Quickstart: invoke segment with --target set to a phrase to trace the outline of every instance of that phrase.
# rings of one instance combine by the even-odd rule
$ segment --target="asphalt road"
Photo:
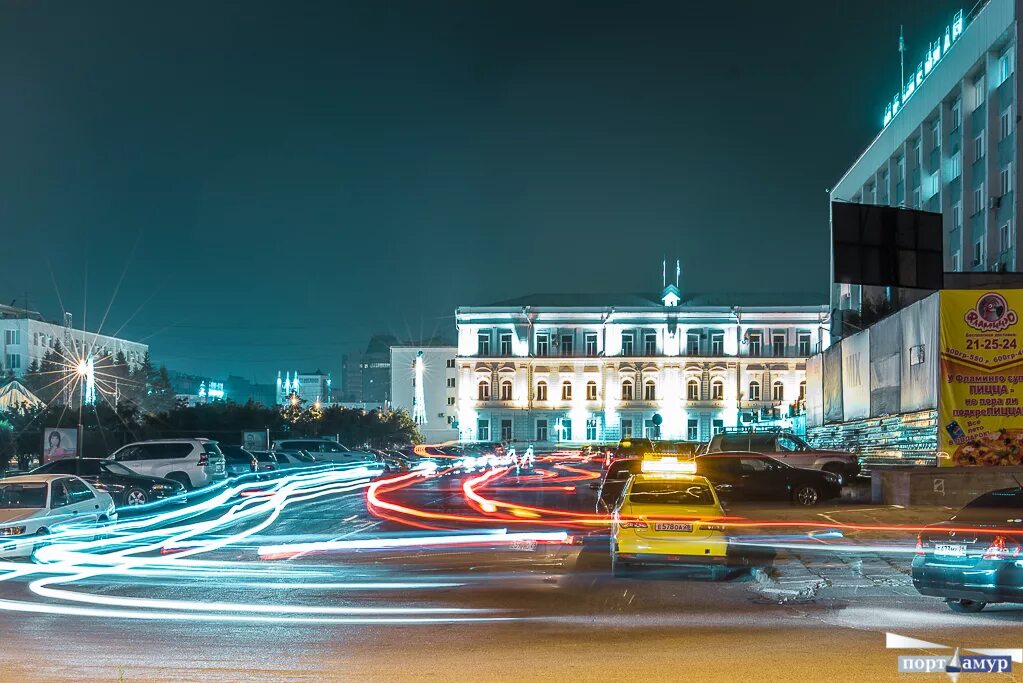
[[[885,650],[885,632],[962,647],[1023,647],[1023,606],[993,607],[978,615],[954,615],[938,600],[916,596],[910,589],[876,590],[785,600],[765,590],[764,575],[743,573],[717,583],[697,572],[647,572],[629,580],[610,578],[606,546],[600,540],[584,545],[541,544],[534,550],[517,550],[507,545],[424,548],[416,545],[305,554],[289,559],[261,559],[258,548],[283,542],[433,535],[368,513],[363,489],[295,503],[257,534],[207,553],[206,558],[261,572],[259,576],[236,576],[228,569],[203,569],[188,577],[152,575],[84,578],[62,587],[95,602],[82,603],[40,594],[29,586],[30,578],[0,581],[0,603],[95,609],[119,605],[118,616],[0,611],[0,681],[116,681],[533,680],[811,680],[822,681],[897,680],[896,655],[919,652]],[[393,619],[396,623],[323,623],[226,620],[200,606],[226,602],[268,609],[255,616],[307,618],[293,609],[327,607],[348,610],[341,618],[360,618],[358,610],[392,609],[394,614],[373,611],[366,619]],[[467,512],[459,488],[466,477],[443,477],[394,498],[417,509]],[[584,481],[574,491],[503,493],[550,507],[586,510],[590,494]],[[180,616],[155,617],[152,604],[136,605],[140,599],[173,602]],[[401,623],[422,616],[444,618],[440,623]],[[221,539],[238,529],[215,530],[202,538]],[[947,680],[946,675],[919,675],[911,680]]]

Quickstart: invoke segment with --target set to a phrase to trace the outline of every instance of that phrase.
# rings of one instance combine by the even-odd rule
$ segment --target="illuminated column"
[[[95,375],[94,358],[90,355],[85,364],[85,375],[83,389],[84,394],[83,403],[91,405],[95,404],[96,399],[95,384]]]
[[[425,407],[424,376],[424,360],[422,351],[418,351],[414,363],[414,375],[413,419],[416,424],[421,426],[427,423]]]

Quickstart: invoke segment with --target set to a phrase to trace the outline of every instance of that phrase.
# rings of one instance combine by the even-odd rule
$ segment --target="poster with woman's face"
[[[75,457],[77,453],[77,428],[45,428],[44,433],[43,464],[65,458]]]

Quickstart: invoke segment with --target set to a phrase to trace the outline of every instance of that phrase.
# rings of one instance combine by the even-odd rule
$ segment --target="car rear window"
[[[714,505],[713,493],[706,484],[682,481],[656,481],[654,482],[635,482],[630,492],[629,499],[631,503],[641,504]]]
[[[972,501],[956,514],[953,519],[959,521],[1003,521],[1008,518],[1023,518],[1023,489],[1010,489],[986,493]]]

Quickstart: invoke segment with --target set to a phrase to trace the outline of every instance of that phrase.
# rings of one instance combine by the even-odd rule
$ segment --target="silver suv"
[[[860,465],[856,454],[842,451],[816,449],[808,444],[800,437],[790,432],[777,430],[763,431],[744,431],[734,430],[715,435],[705,447],[701,448],[701,453],[748,452],[768,455],[794,467],[826,471],[839,475],[845,483],[860,472]]]
[[[304,439],[287,439],[275,440],[271,449],[275,452],[293,453],[306,452],[318,461],[344,464],[376,460],[372,453],[361,451],[354,451],[334,440],[328,439],[306,438]]]
[[[200,488],[227,479],[225,459],[216,442],[203,438],[190,439],[167,439],[136,442],[123,446],[107,458],[118,462],[140,475],[160,477],[177,481],[187,489]]]

